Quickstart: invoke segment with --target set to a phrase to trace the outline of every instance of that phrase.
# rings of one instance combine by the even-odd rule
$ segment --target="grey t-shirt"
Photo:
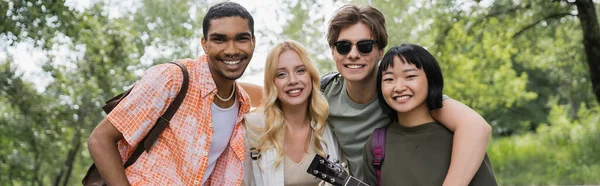
[[[363,148],[365,143],[375,128],[377,128],[389,125],[391,121],[383,112],[379,105],[377,97],[366,104],[358,104],[349,99],[343,77],[337,75],[329,84],[323,92],[329,104],[329,116],[327,120],[338,140],[340,146],[347,158],[350,170],[353,176],[364,181],[365,175],[365,167],[363,159]],[[364,90],[367,91],[376,91],[374,90]]]

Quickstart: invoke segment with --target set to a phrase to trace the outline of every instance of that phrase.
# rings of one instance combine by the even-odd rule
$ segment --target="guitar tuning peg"
[[[335,183],[335,179],[333,178],[330,179],[331,182],[329,183]]]
[[[318,174],[320,172],[317,170],[313,170],[314,175],[315,174]]]
[[[340,160],[338,159],[334,161],[336,162],[334,163],[339,164],[340,162]]]
[[[344,162],[342,162],[341,165],[343,168],[347,168],[347,164]]]
[[[323,179],[326,179],[327,177],[327,175],[325,174],[321,174]]]
[[[327,154],[326,159],[329,159],[330,157],[330,155],[328,155]]]

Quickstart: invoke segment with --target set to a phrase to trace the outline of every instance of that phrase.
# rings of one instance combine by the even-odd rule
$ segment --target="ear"
[[[333,58],[335,50],[336,49],[332,46],[330,46],[331,52],[331,54],[332,58]]]
[[[204,35],[201,39],[201,44],[204,52],[207,53],[208,49],[207,48],[207,42]]]
[[[256,40],[255,36],[253,34],[252,38],[252,42],[253,48],[255,48]]]
[[[378,51],[378,55],[379,59],[378,61],[380,61],[382,58],[384,54],[384,50],[382,49]]]

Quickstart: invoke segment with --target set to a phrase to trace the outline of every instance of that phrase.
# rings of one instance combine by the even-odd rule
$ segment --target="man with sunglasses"
[[[362,152],[365,143],[375,128],[386,126],[391,123],[378,104],[376,89],[376,78],[378,62],[383,56],[388,37],[385,26],[385,18],[380,11],[370,6],[358,7],[354,5],[346,5],[337,10],[329,24],[327,37],[333,59],[339,74],[334,76],[327,84],[323,92],[331,106],[328,120],[349,163],[349,167],[352,174],[359,179],[363,179],[365,174],[365,165],[372,162],[364,162]],[[470,108],[461,103],[446,97],[443,102],[443,107],[432,112],[433,117],[455,133],[453,140],[453,147],[451,163],[444,185],[467,185],[473,177],[483,160],[488,140],[492,129],[481,116]]]
[[[337,10],[329,24],[327,36],[333,58],[339,73],[327,74],[321,79],[328,79],[323,93],[330,104],[329,115],[327,122],[331,126],[348,161],[351,174],[360,179],[364,179],[366,164],[372,162],[364,162],[362,153],[364,145],[374,129],[389,125],[391,121],[379,106],[376,91],[376,78],[378,62],[382,57],[387,43],[387,32],[385,26],[385,18],[380,11],[370,6],[359,7],[354,5],[346,5]],[[483,160],[491,131],[489,124],[476,112],[460,102],[445,97],[442,108],[432,111],[432,116],[449,129],[454,132],[452,157],[450,167],[443,185],[467,185],[473,177]],[[248,84],[240,84],[249,93],[253,105],[257,104],[262,96],[260,86]]]

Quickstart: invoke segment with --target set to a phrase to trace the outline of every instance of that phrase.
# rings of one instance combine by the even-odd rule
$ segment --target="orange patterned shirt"
[[[127,178],[132,185],[200,185],[208,164],[208,157],[213,133],[211,113],[211,104],[217,91],[216,86],[209,70],[207,56],[203,55],[196,60],[180,60],[187,68],[189,72],[189,85],[187,94],[182,104],[172,119],[170,123],[161,134],[149,153],[144,152],[133,165],[126,169]],[[161,64],[148,69],[145,74],[132,91],[106,118],[123,134],[124,139],[118,142],[118,149],[124,163],[155,123],[158,117],[164,113],[179,91],[183,80],[183,76],[180,68],[172,64]],[[236,83],[236,98],[239,102],[240,108],[235,126],[228,145],[217,161],[211,176],[206,181],[205,185],[241,185],[244,159],[244,128],[242,124],[243,115],[250,110],[250,101],[248,95],[243,90],[240,85]]]

